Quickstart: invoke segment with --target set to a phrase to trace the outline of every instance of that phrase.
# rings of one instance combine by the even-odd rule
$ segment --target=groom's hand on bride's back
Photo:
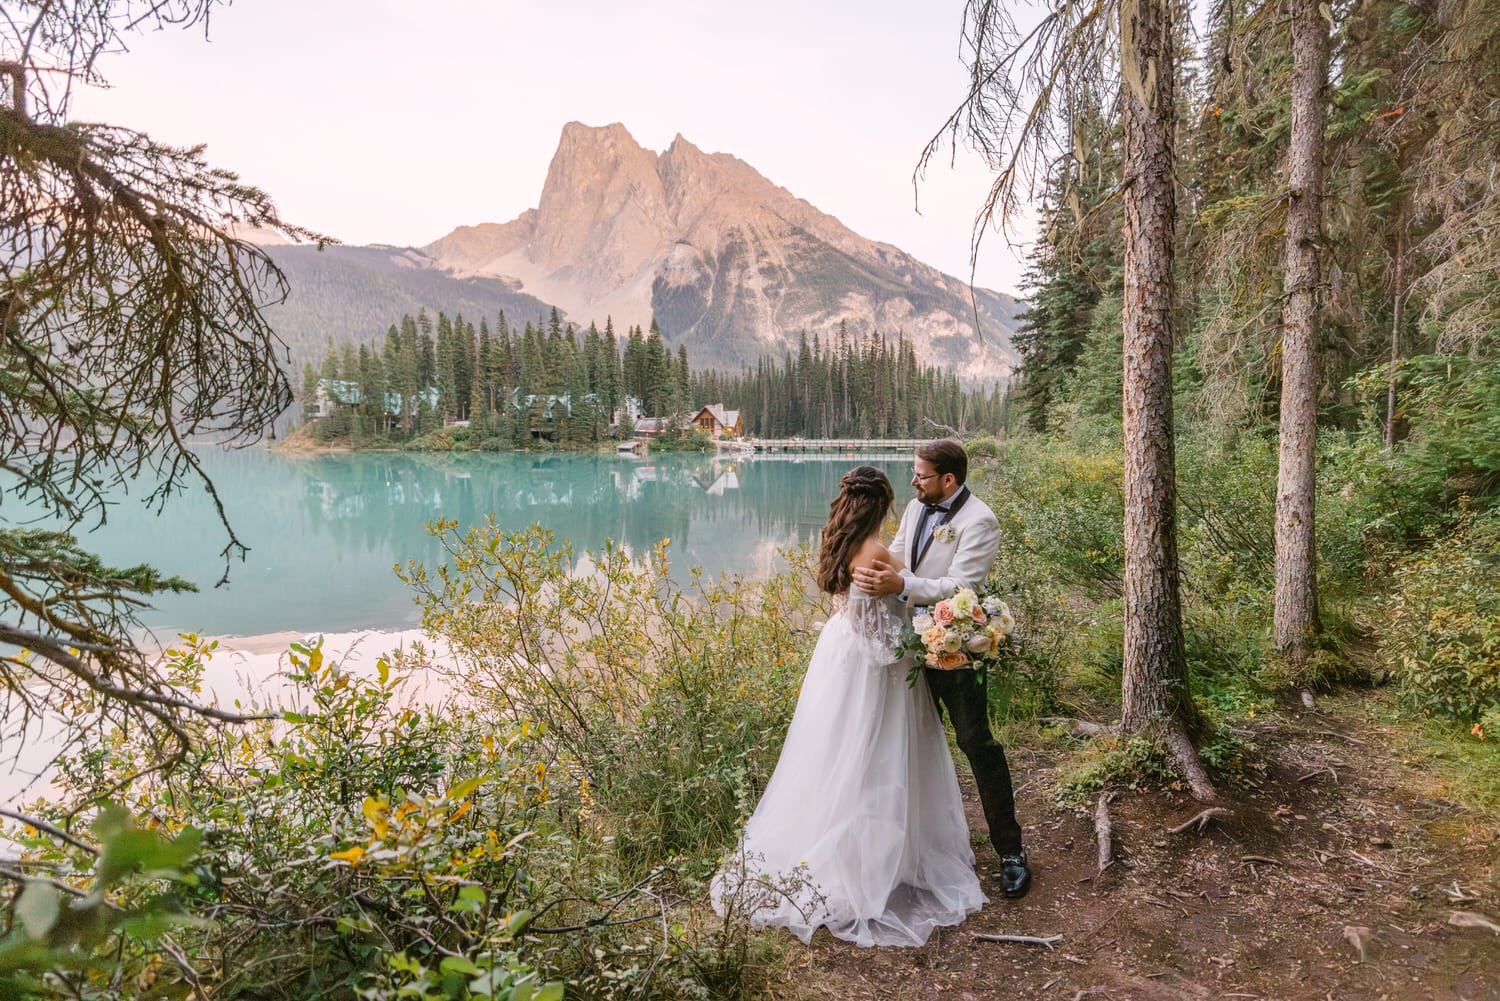
[[[883,596],[902,593],[904,586],[904,579],[891,564],[881,560],[874,560],[869,567],[854,568],[853,575],[854,584],[861,590],[874,596]]]

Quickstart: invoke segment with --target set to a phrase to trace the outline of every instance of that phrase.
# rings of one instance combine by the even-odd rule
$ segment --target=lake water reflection
[[[200,454],[240,538],[252,548],[246,560],[231,564],[229,584],[213,588],[223,570],[224,533],[206,496],[198,492],[174,499],[160,517],[128,497],[112,508],[108,524],[83,541],[111,561],[127,564],[145,562],[192,580],[203,589],[197,594],[162,597],[142,618],[157,631],[193,630],[219,636],[405,629],[417,624],[417,609],[391,568],[412,558],[435,564],[441,551],[425,527],[430,520],[451,516],[467,526],[491,513],[504,528],[517,529],[536,521],[579,550],[597,548],[609,537],[638,551],[669,538],[674,576],[685,582],[691,567],[761,576],[773,569],[777,549],[815,537],[843,471],[863,461],[880,467],[893,477],[899,504],[907,498],[908,455],[733,459],[683,453],[650,456],[374,453],[291,455],[259,449],[230,452],[205,448]]]

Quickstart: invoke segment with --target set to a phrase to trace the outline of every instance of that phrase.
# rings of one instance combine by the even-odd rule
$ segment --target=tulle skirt
[[[921,946],[936,927],[958,924],[988,901],[977,878],[961,796],[943,728],[924,679],[907,686],[908,660],[893,662],[889,650],[862,637],[844,611],[830,619],[817,642],[781,756],[761,801],[748,822],[739,849],[724,864],[710,886],[716,912],[737,911],[758,926],[783,926],[807,943],[818,926],[859,945]]]

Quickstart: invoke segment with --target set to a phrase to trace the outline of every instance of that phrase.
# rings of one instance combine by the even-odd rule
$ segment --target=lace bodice
[[[834,599],[840,614],[845,617],[853,633],[894,653],[901,644],[905,623],[905,608],[895,596],[875,597],[857,589],[852,589]]]

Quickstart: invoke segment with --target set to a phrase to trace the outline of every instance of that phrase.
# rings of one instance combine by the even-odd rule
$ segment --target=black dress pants
[[[989,725],[987,701],[987,673],[969,670],[947,671],[925,668],[925,676],[941,717],[945,709],[953,724],[959,747],[969,760],[989,828],[991,841],[998,855],[1020,855],[1023,846],[1022,831],[1016,817],[1013,787],[1004,750],[994,737]]]

